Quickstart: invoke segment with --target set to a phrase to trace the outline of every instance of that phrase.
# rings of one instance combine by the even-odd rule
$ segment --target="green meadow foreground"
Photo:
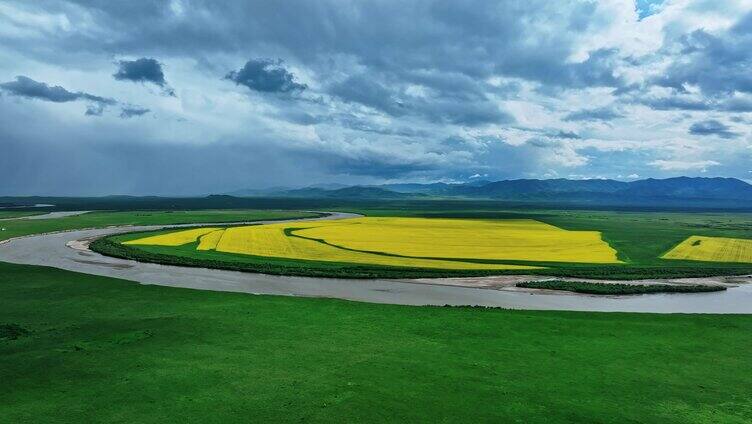
[[[156,211],[94,211],[80,215],[61,218],[32,220],[22,219],[13,219],[5,221],[0,221],[0,228],[4,229],[0,234],[0,240],[16,237],[49,232],[89,228],[98,228],[115,225],[165,225],[215,222],[219,223],[228,222],[306,218],[318,216],[318,214],[298,211],[244,210],[202,210],[180,211],[158,210]],[[9,218],[17,218],[19,213],[7,214]]]
[[[4,422],[223,422],[276,421],[290,422],[477,421],[561,422],[746,423],[752,420],[751,376],[752,316],[725,316],[569,313],[433,307],[402,307],[331,300],[243,295],[149,286],[39,267],[0,264],[0,319],[5,337],[0,342],[0,405]]]
[[[673,315],[518,311],[495,309],[391,306],[324,299],[260,296],[150,286],[47,268],[0,263],[0,422],[294,422],[475,421],[575,423],[583,422],[718,423],[747,423],[752,421],[752,359],[752,315]],[[747,269],[743,264],[661,259],[661,255],[694,234],[718,237],[749,238],[750,215],[535,211],[524,212],[383,210],[362,211],[371,216],[411,216],[488,219],[509,218],[534,219],[571,231],[600,231],[621,262],[639,269],[669,269],[673,272],[736,272]],[[309,216],[299,212],[243,211],[145,212],[101,212],[53,220],[4,220],[0,239],[39,232],[110,225],[245,221]]]

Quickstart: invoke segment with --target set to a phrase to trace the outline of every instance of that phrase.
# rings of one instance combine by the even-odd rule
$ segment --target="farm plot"
[[[280,258],[379,265],[409,267],[449,269],[532,269],[536,267],[502,264],[487,264],[466,262],[399,257],[360,252],[334,247],[312,240],[286,235],[285,230],[304,223],[287,223],[258,226],[236,227],[225,230],[215,250],[221,252]],[[317,223],[313,225],[327,225],[322,223]],[[307,227],[312,223],[305,223]]]
[[[123,244],[132,245],[149,245],[172,246],[178,246],[194,242],[201,236],[220,229],[218,228],[205,227],[203,228],[185,230],[167,233],[123,242]]]
[[[719,237],[691,236],[662,256],[665,259],[692,260],[698,261],[719,262],[752,263],[752,240],[746,239]]]
[[[599,231],[569,231],[530,219],[500,220],[398,218],[370,218],[366,217],[334,221],[306,222],[289,222],[277,224],[186,230],[124,242],[133,245],[175,246],[198,242],[197,250],[249,255],[263,257],[421,268],[480,270],[499,269],[536,269],[538,264],[500,263],[482,263],[482,261],[516,261],[578,263],[618,263],[615,250],[602,240]]]
[[[418,257],[493,260],[512,260],[550,262],[598,263],[618,263],[615,250],[602,240],[600,231],[569,231],[531,219],[484,220],[460,219],[386,218],[359,218],[293,231],[293,234],[303,237],[323,240],[333,245],[361,251],[375,251],[403,256]]]
[[[197,246],[197,250],[214,250],[220,241],[224,234],[225,230],[224,229],[220,229],[205,234],[199,237],[199,245]]]

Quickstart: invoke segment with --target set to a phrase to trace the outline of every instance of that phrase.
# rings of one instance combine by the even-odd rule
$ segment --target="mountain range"
[[[736,178],[676,177],[664,179],[645,179],[627,182],[607,179],[572,180],[568,179],[522,179],[495,181],[476,181],[468,183],[404,183],[363,186],[326,185],[292,189],[288,188],[279,188],[264,190],[244,190],[228,193],[233,196],[244,197],[336,198],[341,199],[419,199],[440,198],[479,199],[530,202],[555,202],[593,204],[622,204],[649,205],[664,204],[681,205],[682,201],[697,204],[729,206],[752,206],[752,185]]]

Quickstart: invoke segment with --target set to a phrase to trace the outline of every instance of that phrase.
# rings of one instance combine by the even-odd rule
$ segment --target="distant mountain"
[[[509,199],[531,199],[557,197],[564,195],[578,194],[611,193],[626,189],[629,183],[612,180],[593,179],[589,180],[549,179],[548,180],[526,179],[493,182],[478,186],[464,186],[455,188],[455,194],[476,197],[487,197]]]
[[[423,184],[417,183],[386,184],[378,186],[352,186],[332,189],[320,186],[315,186],[299,189],[287,189],[274,192],[265,192],[263,196],[311,198],[370,199],[449,198],[482,199],[527,202],[630,205],[659,206],[663,205],[680,206],[688,202],[709,207],[741,206],[752,207],[752,185],[734,178],[677,177],[664,179],[648,179],[629,182],[605,179],[570,180],[566,179],[521,179],[490,182],[482,181],[460,184],[438,183]]]
[[[313,188],[318,188],[326,190],[336,190],[338,189],[350,187],[349,185],[338,183],[323,183],[321,184],[315,184],[308,187]]]
[[[454,186],[462,184],[432,183],[428,184],[410,183],[399,183],[395,184],[386,184],[378,186],[383,189],[403,193],[413,193],[432,194],[432,195],[453,193]]]
[[[734,178],[700,178],[679,177],[666,179],[650,179],[635,181],[629,184],[629,188],[619,193],[629,197],[666,197],[690,199],[729,199],[752,200],[752,185]]]
[[[351,199],[390,199],[411,198],[417,196],[414,194],[397,192],[378,187],[366,186],[350,186],[333,190],[311,187],[300,189],[284,191],[276,194],[279,196],[284,197],[313,198],[328,198]]]
[[[224,194],[237,197],[254,197],[267,196],[286,191],[294,189],[291,187],[287,187],[277,186],[279,187],[274,187],[259,189],[243,189],[225,193]]]

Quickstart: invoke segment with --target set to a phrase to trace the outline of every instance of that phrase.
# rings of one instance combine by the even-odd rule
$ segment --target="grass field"
[[[741,239],[721,237],[713,237],[691,236],[661,257],[665,259],[675,259],[716,262],[752,263],[752,239]]]
[[[45,268],[0,264],[0,324],[18,337],[0,339],[0,408],[3,422],[300,422],[454,422],[627,423],[749,423],[752,419],[751,376],[752,316],[726,316],[572,313],[375,305],[333,300],[260,296],[148,286]]]
[[[0,422],[245,422],[252,421],[297,422],[474,421],[570,423],[574,422],[745,423],[752,421],[749,376],[752,364],[746,353],[752,346],[752,316],[619,314],[513,311],[472,308],[403,307],[328,300],[244,295],[149,286],[46,268],[0,264]],[[749,215],[526,211],[374,211],[370,214],[458,217],[535,219],[570,231],[598,230],[626,263],[626,268],[715,273],[746,270],[738,264],[659,259],[660,255],[693,234],[745,238],[752,227]],[[296,270],[305,275],[318,272],[378,276],[390,267],[373,268],[330,262],[275,259],[195,249],[206,237],[209,248],[221,241],[214,231],[185,246],[137,246],[141,255],[169,254],[168,259],[195,266],[197,255],[226,267],[246,265],[255,270]],[[60,229],[134,223],[220,222],[217,215],[132,212],[65,218],[54,224]],[[29,221],[34,227],[14,226],[14,232],[48,231],[52,222]],[[597,269],[614,275],[616,266],[602,265]],[[421,270],[422,276],[435,276],[438,270]],[[573,264],[570,270],[595,271]]]
[[[159,225],[201,223],[214,223],[264,220],[315,217],[318,214],[298,211],[248,210],[209,210],[175,211],[142,211],[110,212],[106,211],[92,212],[81,215],[61,218],[38,220],[13,220],[3,221],[0,225],[5,231],[0,232],[0,240],[26,235],[57,231],[88,228],[104,227],[114,225]]]
[[[0,220],[10,219],[29,216],[45,214],[46,212],[40,211],[42,212],[24,211],[16,211],[0,210]]]

